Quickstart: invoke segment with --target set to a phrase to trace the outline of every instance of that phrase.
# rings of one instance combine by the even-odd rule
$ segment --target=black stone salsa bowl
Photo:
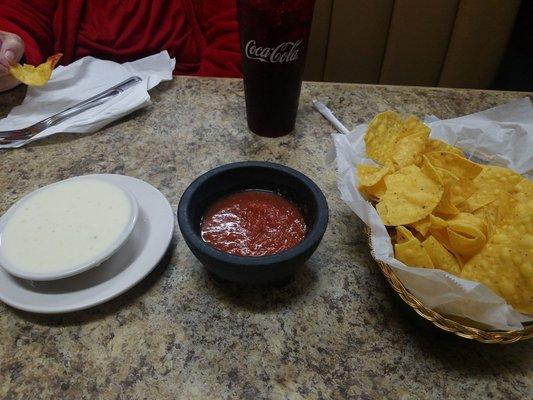
[[[249,161],[224,165],[211,170],[197,178],[186,190],[182,196],[178,208],[177,214],[179,226],[186,243],[192,252],[215,278],[233,282],[259,284],[279,282],[288,279],[302,265],[309,259],[319,244],[327,227],[329,215],[328,207],[325,197],[317,185],[310,179],[298,171],[279,164]],[[269,190],[282,195],[294,203],[300,210],[306,222],[307,232],[303,240],[294,247],[273,255],[256,257],[246,256],[238,256],[219,251],[202,240],[201,233],[201,220],[208,207],[220,198],[231,193],[248,189]]]

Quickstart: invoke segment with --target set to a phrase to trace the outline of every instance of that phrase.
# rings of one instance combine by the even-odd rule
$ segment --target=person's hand
[[[24,44],[22,40],[18,35],[0,30],[0,92],[8,90],[21,83],[9,73],[10,66],[15,64],[20,61],[24,52]]]

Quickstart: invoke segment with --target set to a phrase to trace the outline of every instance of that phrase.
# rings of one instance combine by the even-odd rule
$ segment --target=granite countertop
[[[409,311],[392,292],[372,260],[362,232],[362,223],[338,198],[334,169],[326,163],[332,128],[310,105],[314,97],[328,104],[348,127],[368,120],[378,112],[393,109],[422,116],[431,113],[443,119],[470,113],[525,96],[521,93],[372,86],[348,84],[304,83],[296,132],[280,139],[259,138],[246,130],[242,81],[225,79],[178,78],[161,85],[151,92],[153,105],[95,133],[86,135],[62,134],[17,150],[0,151],[0,214],[24,194],[57,180],[88,173],[119,173],[143,179],[163,192],[175,210],[182,192],[196,176],[216,166],[239,160],[264,160],[282,163],[297,169],[314,179],[324,192],[330,205],[330,224],[320,248],[289,285],[279,288],[252,288],[236,285],[221,285],[213,281],[190,253],[177,228],[167,256],[143,282],[114,300],[86,311],[57,316],[32,315],[0,304],[0,399],[156,398],[160,399],[221,397],[239,399],[282,398],[300,399],[326,398],[401,399],[488,398],[529,399],[533,390],[533,346],[531,341],[507,345],[484,345],[440,332]],[[23,87],[0,95],[0,117],[24,98]]]

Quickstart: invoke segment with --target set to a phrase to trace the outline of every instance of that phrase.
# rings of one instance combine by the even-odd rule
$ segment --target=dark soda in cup
[[[247,119],[249,129],[260,136],[277,137],[290,133],[294,128],[298,105],[309,34],[314,8],[314,0],[237,0],[241,51],[242,57]]]

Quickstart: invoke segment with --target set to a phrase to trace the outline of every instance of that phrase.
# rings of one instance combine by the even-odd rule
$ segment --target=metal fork
[[[90,98],[49,117],[28,127],[16,130],[6,131],[0,131],[0,145],[10,144],[11,145],[22,145],[39,133],[87,110],[103,103],[125,91],[128,88],[142,81],[139,76],[133,76],[118,84]]]

